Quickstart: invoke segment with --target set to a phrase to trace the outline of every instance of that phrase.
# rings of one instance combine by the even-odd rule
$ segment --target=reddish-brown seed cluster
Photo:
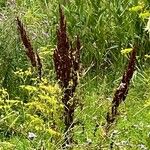
[[[61,87],[64,89],[64,88],[68,88],[69,84],[70,81],[73,80],[73,84],[76,84],[77,80],[75,76],[77,76],[77,71],[79,70],[79,66],[80,56],[79,57],[80,49],[80,41],[78,35],[77,38],[76,48],[72,48],[72,47],[69,41],[66,30],[66,23],[63,12],[62,11],[61,7],[59,7],[60,17],[60,24],[58,29],[57,30],[57,47],[54,52],[54,61],[57,78]]]
[[[25,45],[26,50],[26,54],[30,60],[33,67],[37,67],[38,69],[38,74],[40,79],[41,79],[42,73],[42,65],[41,60],[37,52],[35,53],[33,50],[33,48],[29,38],[27,35],[26,31],[23,25],[23,24],[17,16],[17,21],[18,29],[20,33],[21,39],[23,43],[24,47]]]
[[[108,112],[107,115],[107,123],[110,124],[108,123],[113,123],[117,114],[118,108],[121,102],[124,101],[128,93],[128,92],[130,81],[132,77],[135,70],[136,58],[136,47],[134,47],[130,56],[130,57],[129,61],[128,66],[124,74],[123,75],[121,82],[114,95],[113,102],[112,100],[112,105],[111,112]]]
[[[68,130],[73,128],[73,119],[75,106],[75,102],[70,102],[71,98],[73,98],[76,87],[78,83],[78,75],[80,60],[80,47],[81,49],[79,37],[77,35],[76,48],[73,48],[71,43],[67,35],[66,26],[66,21],[64,15],[60,6],[59,5],[60,20],[59,27],[57,30],[57,47],[54,52],[53,58],[56,72],[57,79],[64,93],[63,92],[63,96],[62,101],[65,107],[64,106],[65,128],[65,132],[70,132]],[[66,136],[65,140],[67,144],[71,143],[72,141],[72,139],[68,133]]]

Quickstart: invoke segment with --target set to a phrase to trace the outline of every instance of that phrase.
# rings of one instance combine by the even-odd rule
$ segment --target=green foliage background
[[[76,96],[80,103],[75,112],[75,120],[76,124],[74,130],[75,136],[74,149],[109,149],[112,142],[114,143],[114,149],[140,149],[145,148],[150,149],[149,141],[150,139],[149,135],[150,131],[149,120],[150,114],[149,110],[150,102],[150,91],[149,46],[150,48],[149,33],[145,30],[150,14],[150,0],[141,0],[113,0],[109,1],[101,0],[38,0],[1,0],[0,3],[0,111],[0,149],[15,149],[19,150],[28,149],[60,149],[63,140],[63,107],[61,103],[61,93],[56,81],[54,71],[52,58],[53,52],[56,46],[56,29],[59,20],[58,7],[60,3],[63,7],[67,22],[67,26],[69,38],[73,41],[75,36],[79,34],[82,45],[81,55],[82,65],[82,73],[85,77],[81,77]],[[115,90],[120,80],[125,67],[128,61],[128,51],[134,43],[136,38],[140,42],[137,54],[137,68],[134,75],[128,97],[125,103],[120,106],[120,115],[115,126],[111,130],[109,137],[105,137],[103,129],[105,122],[106,113],[108,110]],[[25,50],[20,39],[17,29],[16,20],[18,15],[25,25],[34,48],[39,54],[42,60],[43,68],[43,81],[41,84],[37,78],[36,70],[32,67],[25,54]],[[28,139],[28,132],[34,132],[38,137],[33,140]],[[94,135],[95,128],[98,123],[99,127]]]

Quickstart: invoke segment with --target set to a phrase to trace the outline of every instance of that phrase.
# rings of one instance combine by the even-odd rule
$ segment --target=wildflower
[[[32,140],[38,136],[32,132],[30,132],[28,133],[28,137],[31,141]]]
[[[138,147],[142,150],[148,150],[146,146],[143,144],[139,144]]]
[[[143,9],[144,5],[137,5],[139,6],[134,6],[130,8],[129,9],[130,12],[137,12]]]
[[[140,13],[139,16],[140,18],[145,19],[149,17],[150,17],[150,12],[143,12],[145,13]]]
[[[124,145],[129,145],[129,142],[127,141],[121,141],[121,144]]]
[[[91,145],[92,144],[92,140],[88,138],[86,142],[87,142],[88,145]]]
[[[150,55],[146,54],[145,57],[146,58],[150,58]]]
[[[121,52],[122,56],[123,55],[127,54],[132,51],[132,48],[125,48],[127,49],[122,49]]]

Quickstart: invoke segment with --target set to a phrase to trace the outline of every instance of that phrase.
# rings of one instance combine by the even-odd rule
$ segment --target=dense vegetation
[[[108,149],[129,150],[146,150],[150,149],[150,83],[150,51],[149,53],[150,41],[149,35],[150,29],[150,0],[113,0],[109,1],[101,0],[1,0],[0,3],[0,150],[29,150],[33,149],[48,150],[55,150],[64,148],[68,149],[79,150],[89,149],[90,150]],[[114,104],[116,93],[121,91],[121,82],[127,82],[126,90],[121,97],[116,109],[116,113],[111,116],[110,111]],[[63,66],[58,66],[60,53],[62,47],[72,51],[68,54],[62,53],[61,57],[70,62],[70,68],[66,67],[69,63],[64,63]],[[70,119],[73,119],[68,124],[66,115],[70,110],[72,114]],[[65,66],[69,73],[69,77],[63,79],[63,74],[65,74]],[[31,58],[32,49],[37,61],[37,68],[34,62],[34,57]],[[62,41],[61,35],[65,34],[66,42]],[[66,20],[66,31],[61,25],[65,24]],[[131,50],[136,48],[136,58],[134,51]],[[71,127],[71,132],[66,131]],[[62,7],[62,14],[59,12]],[[68,96],[66,101],[65,93]],[[70,41],[70,46],[66,41]],[[68,135],[72,138],[67,139]],[[65,17],[63,21],[63,14]]]

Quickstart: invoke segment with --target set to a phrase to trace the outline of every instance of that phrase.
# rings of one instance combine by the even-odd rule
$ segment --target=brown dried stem
[[[42,77],[42,63],[40,58],[37,52],[36,53],[36,58],[38,71],[38,74],[40,81]]]

